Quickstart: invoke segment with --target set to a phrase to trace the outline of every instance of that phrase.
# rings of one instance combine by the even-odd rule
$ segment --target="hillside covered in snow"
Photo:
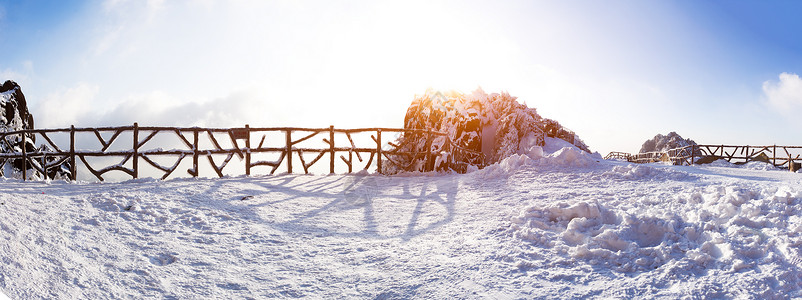
[[[0,288],[13,299],[202,298],[378,298],[382,299],[511,298],[515,299],[604,297],[621,298],[785,298],[802,296],[802,174],[719,163],[703,166],[637,165],[625,162],[602,160],[559,139],[549,138],[526,154],[514,154],[483,169],[466,174],[408,173],[400,177],[362,173],[350,175],[285,175],[212,179],[138,180],[116,183],[23,182],[5,178],[0,190]]]

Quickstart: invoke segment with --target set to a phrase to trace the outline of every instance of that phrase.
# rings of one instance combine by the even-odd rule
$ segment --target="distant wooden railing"
[[[608,154],[605,158],[605,159],[610,160],[620,160],[629,161],[630,159],[631,154],[624,152],[613,151]]]
[[[692,165],[700,163],[708,163],[714,160],[723,159],[729,162],[739,164],[751,161],[761,161],[769,163],[777,167],[784,168],[788,168],[793,171],[797,170],[802,159],[802,146],[782,146],[778,145],[762,146],[740,145],[692,145],[679,148],[671,149],[664,152],[652,152],[632,154],[621,152],[612,152],[605,157],[607,159],[622,159],[636,163],[667,162],[677,165]]]
[[[427,130],[381,128],[337,129],[332,126],[325,128],[274,127],[257,128],[246,125],[241,128],[157,127],[140,126],[135,122],[132,126],[87,128],[36,129],[0,132],[0,144],[11,151],[0,154],[0,170],[10,163],[21,164],[22,178],[28,178],[28,170],[45,175],[66,162],[70,165],[70,180],[78,180],[78,161],[98,180],[104,181],[103,175],[113,170],[137,179],[141,173],[141,160],[162,173],[161,179],[165,179],[174,173],[183,160],[191,157],[192,165],[186,172],[193,177],[199,176],[199,163],[202,157],[206,157],[212,170],[220,177],[224,176],[224,170],[235,155],[244,162],[244,173],[249,176],[255,167],[270,167],[270,174],[275,173],[283,163],[288,174],[297,170],[293,164],[293,156],[297,156],[304,173],[308,173],[311,167],[329,153],[329,172],[334,174],[337,153],[347,168],[348,173],[352,172],[357,163],[363,161],[362,154],[370,155],[364,169],[374,166],[378,172],[382,173],[384,159],[403,169],[412,165],[402,165],[400,161],[425,158],[424,171],[430,171],[435,158],[446,152],[448,159],[445,163],[449,166],[462,166],[467,161],[483,161],[483,154],[463,148],[451,141],[445,133]],[[430,145],[433,138],[445,137],[444,147],[436,151],[410,152],[398,151],[400,145],[383,142],[382,133],[409,134],[420,135],[426,139],[426,145]],[[166,150],[156,146],[152,139],[167,134],[176,137],[183,148]],[[85,149],[77,144],[77,135],[90,136],[93,141],[100,144],[98,149]],[[325,147],[302,147],[298,144],[322,134]],[[119,157],[121,161],[115,164],[98,165],[89,161],[92,157]],[[110,150],[123,134],[131,134],[130,148]],[[356,145],[352,136],[361,133],[370,135],[369,145]],[[279,153],[278,160],[264,160],[254,161],[254,154]],[[29,145],[28,137],[44,139],[43,147],[35,148],[14,145]],[[166,165],[156,162],[159,157],[174,157],[174,163]],[[335,135],[347,138],[348,146],[335,145]],[[281,140],[265,141],[269,133],[280,133]],[[56,142],[53,135],[68,135],[67,141]],[[208,138],[207,146],[203,147],[199,140],[204,136]],[[305,133],[301,138],[294,138],[292,133]],[[215,161],[214,156],[225,156],[222,161]],[[226,146],[221,146],[221,138],[227,140]],[[308,153],[314,153],[310,161]]]

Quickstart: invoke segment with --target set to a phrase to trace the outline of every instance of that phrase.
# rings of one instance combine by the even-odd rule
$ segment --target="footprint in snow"
[[[155,265],[159,266],[163,266],[171,264],[177,261],[178,258],[171,254],[164,253],[154,256],[149,256],[150,262]]]

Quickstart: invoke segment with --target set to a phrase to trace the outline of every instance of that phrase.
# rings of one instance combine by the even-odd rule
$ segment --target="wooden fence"
[[[446,165],[456,169],[464,169],[465,161],[483,160],[483,154],[463,148],[451,141],[445,133],[435,131],[386,128],[336,129],[332,126],[324,128],[271,127],[257,128],[246,125],[242,128],[156,127],[143,127],[134,122],[133,126],[88,128],[36,129],[4,132],[0,133],[0,144],[11,150],[0,154],[0,170],[10,163],[21,165],[22,177],[27,179],[29,170],[41,174],[48,174],[65,163],[70,166],[69,179],[78,180],[78,162],[98,180],[103,181],[106,173],[114,171],[121,172],[133,178],[141,177],[142,161],[161,174],[164,180],[173,174],[184,159],[191,158],[191,167],[186,172],[193,177],[199,176],[199,163],[205,156],[212,170],[220,177],[224,176],[224,170],[235,156],[244,162],[244,173],[249,176],[256,167],[267,168],[272,175],[283,165],[289,174],[301,169],[306,173],[328,153],[329,173],[335,173],[335,163],[347,167],[348,174],[363,161],[363,154],[368,155],[364,170],[374,166],[378,172],[383,172],[383,163],[388,161],[404,171],[416,166],[403,162],[424,159],[423,172],[432,170],[437,157],[447,157]],[[391,144],[386,137],[387,133],[399,135],[415,135],[426,140],[427,151],[417,152],[398,151],[402,145]],[[164,150],[152,140],[165,134],[178,139],[179,149]],[[116,157],[120,159],[120,163],[99,165],[89,160],[98,157]],[[316,136],[321,136],[325,147],[305,147],[300,144]],[[100,149],[87,149],[77,142],[80,135],[85,140],[88,136]],[[352,137],[359,134],[370,134],[370,142],[357,145]],[[112,145],[120,144],[121,136],[131,136],[130,147],[116,149]],[[279,153],[277,160],[255,160],[256,154]],[[444,140],[442,149],[432,150],[432,141],[438,138]],[[34,148],[29,139],[44,141],[42,147]],[[267,139],[268,134],[281,136],[279,141]],[[59,142],[52,136],[59,135],[68,135]],[[157,161],[172,158],[174,162],[166,164]],[[335,145],[335,137],[341,140],[341,145]],[[203,136],[209,140],[204,143],[199,142]],[[301,165],[293,165],[295,156]],[[339,152],[342,164],[336,159]],[[446,151],[449,155],[441,156]]]
[[[610,160],[620,160],[629,161],[631,156],[631,154],[625,152],[613,151],[608,154],[605,158],[605,159]]]
[[[729,162],[739,164],[745,163],[751,161],[762,161],[778,167],[794,170],[798,170],[798,165],[802,160],[802,146],[784,146],[774,145],[766,146],[734,145],[693,145],[684,147],[672,149],[664,152],[654,152],[631,154],[620,152],[612,152],[605,157],[607,159],[615,159],[624,160],[636,163],[665,162],[669,162],[678,165],[691,165],[711,162],[719,159],[723,159]]]

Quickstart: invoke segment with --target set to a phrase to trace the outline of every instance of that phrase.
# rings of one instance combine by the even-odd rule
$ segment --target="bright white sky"
[[[414,96],[431,87],[469,92],[481,86],[486,92],[507,91],[548,118],[554,118],[579,134],[592,149],[604,153],[615,150],[635,152],[646,139],[673,131],[702,143],[802,145],[802,81],[796,74],[802,73],[802,42],[799,37],[801,4],[794,2],[723,1],[420,1],[126,1],[0,1],[0,80],[12,79],[21,84],[35,116],[37,128],[51,127],[142,124],[188,126],[272,126],[401,127],[406,108]]]

